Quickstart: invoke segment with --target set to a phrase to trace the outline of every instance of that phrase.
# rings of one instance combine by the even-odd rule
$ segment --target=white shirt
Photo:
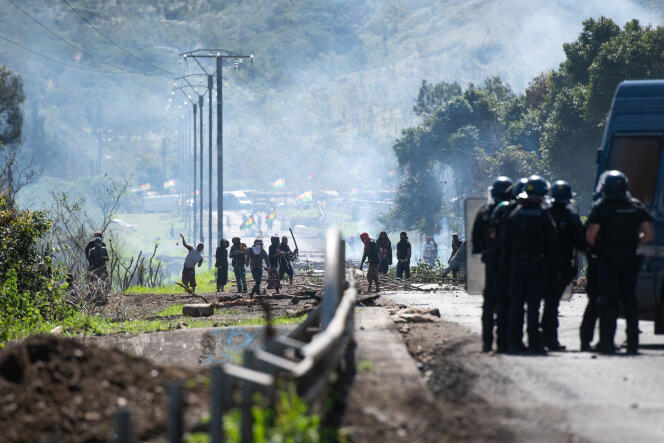
[[[203,258],[199,251],[194,247],[192,247],[188,252],[184,262],[184,268],[190,269],[194,268],[197,263],[201,261],[202,261]]]

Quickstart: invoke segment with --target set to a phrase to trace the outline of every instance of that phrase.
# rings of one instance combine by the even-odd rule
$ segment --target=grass
[[[260,326],[265,325],[265,320],[261,318],[240,319],[236,320],[202,319],[196,319],[188,317],[181,317],[174,319],[161,319],[149,320],[139,319],[117,322],[95,315],[88,315],[80,312],[76,312],[63,320],[55,322],[45,321],[32,324],[14,324],[8,328],[8,341],[20,339],[37,334],[46,334],[58,326],[62,326],[62,333],[67,336],[95,336],[122,333],[134,334],[172,330],[178,326],[188,328],[235,326]],[[306,318],[306,314],[294,317],[277,317],[273,319],[273,325],[286,325],[299,323]],[[165,310],[173,308],[172,312],[179,310],[181,315],[182,305],[175,305]],[[219,309],[215,312],[222,315],[225,310]]]
[[[182,288],[173,282],[173,283],[157,287],[133,286],[129,287],[124,293],[128,295],[157,294],[183,294],[187,292]],[[197,276],[196,274],[197,285],[196,292],[203,293],[216,292],[216,270],[214,268],[200,272],[199,270],[204,268],[197,268]],[[230,283],[235,283],[235,277],[233,272],[229,269],[229,287]]]

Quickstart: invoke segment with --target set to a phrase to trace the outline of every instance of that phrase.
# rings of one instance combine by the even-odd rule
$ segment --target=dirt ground
[[[3,442],[39,442],[50,436],[69,442],[99,442],[110,441],[113,433],[113,415],[121,406],[131,410],[135,441],[163,441],[165,433],[167,387],[175,380],[186,382],[185,401],[185,429],[198,422],[208,402],[207,392],[197,372],[173,367],[164,368],[117,351],[87,346],[70,339],[53,336],[34,336],[10,346],[0,352],[0,426]]]

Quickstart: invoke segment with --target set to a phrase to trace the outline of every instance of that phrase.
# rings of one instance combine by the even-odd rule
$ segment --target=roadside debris
[[[406,308],[391,312],[392,318],[395,323],[415,323],[434,322],[440,320],[440,311],[436,308],[428,309]]]

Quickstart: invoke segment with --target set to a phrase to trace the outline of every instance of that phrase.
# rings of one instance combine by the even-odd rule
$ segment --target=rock
[[[393,321],[396,323],[402,323],[409,322],[413,323],[428,322],[435,322],[440,316],[439,310],[435,308],[431,309],[426,309],[406,308],[398,311],[393,314]]]
[[[183,315],[188,316],[197,317],[201,317],[210,316],[214,315],[214,306],[210,304],[185,304],[182,309]]]
[[[63,333],[63,327],[64,326],[60,325],[51,330],[50,333],[53,334],[58,335]]]

